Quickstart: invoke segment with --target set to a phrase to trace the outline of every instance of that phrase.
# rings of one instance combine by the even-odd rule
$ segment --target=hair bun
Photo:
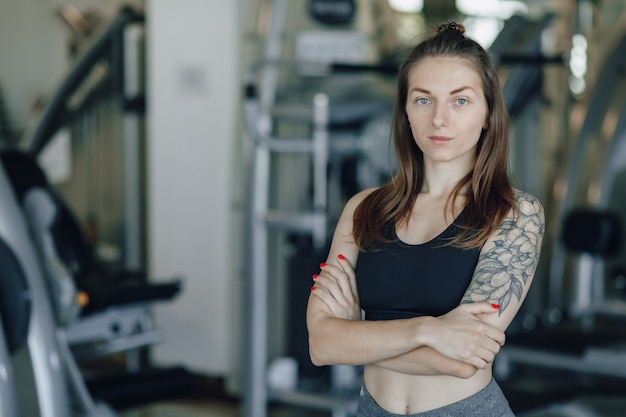
[[[438,25],[437,30],[439,33],[443,32],[447,30],[454,30],[458,31],[462,34],[466,33],[465,32],[465,27],[461,24],[460,24],[453,21],[448,23]]]

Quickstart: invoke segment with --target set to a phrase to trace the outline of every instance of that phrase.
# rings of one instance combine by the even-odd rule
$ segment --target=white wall
[[[173,304],[164,305],[156,310],[156,321],[167,331],[167,341],[153,349],[153,358],[159,363],[183,363],[195,371],[213,374],[228,374],[233,364],[238,362],[239,311],[241,306],[237,299],[237,279],[230,262],[245,255],[231,252],[240,231],[233,227],[233,168],[237,112],[240,96],[238,2],[215,0],[149,0],[147,4],[148,46],[148,250],[150,275],[159,279],[182,275],[184,279],[183,293]]]

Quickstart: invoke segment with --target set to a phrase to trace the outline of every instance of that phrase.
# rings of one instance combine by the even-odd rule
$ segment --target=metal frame
[[[3,167],[0,167],[0,193],[3,197],[3,204],[0,213],[0,235],[13,250],[25,273],[32,300],[32,310],[27,341],[24,352],[32,366],[34,387],[18,387],[18,397],[24,411],[32,406],[32,393],[34,393],[40,417],[66,417],[75,414],[78,408],[82,416],[114,416],[114,413],[103,413],[108,407],[94,402],[89,395],[83,379],[76,377],[77,367],[64,342],[62,334],[58,333],[54,312],[48,295],[36,250],[30,238],[29,231],[19,205],[14,196],[12,187],[7,178]],[[76,408],[72,407],[72,398],[75,400]],[[73,398],[72,393],[80,394]]]
[[[267,389],[268,337],[268,236],[270,230],[293,231],[311,234],[315,248],[324,248],[328,239],[328,194],[329,100],[327,94],[319,93],[314,96],[310,113],[299,122],[309,124],[312,128],[312,136],[307,138],[278,138],[273,135],[274,120],[281,116],[273,112],[280,71],[286,67],[298,68],[293,62],[281,61],[282,37],[287,14],[288,0],[273,0],[271,10],[271,24],[267,36],[261,65],[253,65],[246,75],[247,92],[245,101],[247,121],[254,145],[250,163],[249,203],[248,248],[249,259],[245,290],[247,310],[245,316],[247,339],[245,345],[246,372],[244,402],[244,415],[248,417],[265,417],[267,413],[267,403],[270,399],[302,406],[330,410],[335,417],[344,417],[356,411],[356,403],[353,397],[337,395],[331,392],[322,394]],[[271,189],[270,170],[272,154],[311,154],[313,171],[313,185],[312,212],[289,212],[270,209],[269,200]],[[255,79],[261,70],[258,91]]]
[[[569,163],[566,180],[567,191],[558,205],[557,219],[562,219],[574,205],[575,191],[579,182],[579,168],[583,162],[585,149],[590,141],[594,138],[596,133],[600,131],[617,85],[623,77],[623,69],[626,64],[626,36],[623,36],[607,56],[606,61],[593,86],[593,94],[588,101],[587,112],[583,124],[575,139],[573,152],[569,158]],[[548,298],[549,308],[564,309],[562,291],[563,291],[566,251],[559,239],[555,239],[552,249],[549,270],[549,289]],[[626,21],[617,26],[624,27]]]
[[[1,320],[0,321],[0,415],[4,417],[19,417],[19,412],[13,367],[10,353],[7,347]]]

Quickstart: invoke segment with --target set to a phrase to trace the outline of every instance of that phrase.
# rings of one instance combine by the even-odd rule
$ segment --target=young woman
[[[497,74],[486,50],[465,35],[462,25],[451,23],[439,26],[436,34],[417,45],[408,55],[399,72],[392,131],[399,168],[393,179],[381,187],[360,192],[348,201],[336,228],[328,258],[314,278],[307,314],[311,360],[317,365],[347,364],[366,366],[357,416],[513,416],[508,402],[492,376],[492,361],[505,341],[505,331],[523,302],[537,266],[545,225],[542,205],[531,195],[513,188],[507,171],[509,126]]]

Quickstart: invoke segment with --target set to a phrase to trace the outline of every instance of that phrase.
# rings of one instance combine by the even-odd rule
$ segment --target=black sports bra
[[[388,227],[394,239],[391,243],[377,243],[374,251],[360,252],[356,268],[357,284],[361,306],[365,313],[365,320],[385,320],[426,316],[438,316],[446,313],[458,306],[470,282],[479,257],[480,248],[466,249],[443,245],[458,233],[458,227],[453,223],[436,238],[423,244],[413,245],[406,244],[398,239],[393,227]],[[460,220],[460,215],[455,222]]]

